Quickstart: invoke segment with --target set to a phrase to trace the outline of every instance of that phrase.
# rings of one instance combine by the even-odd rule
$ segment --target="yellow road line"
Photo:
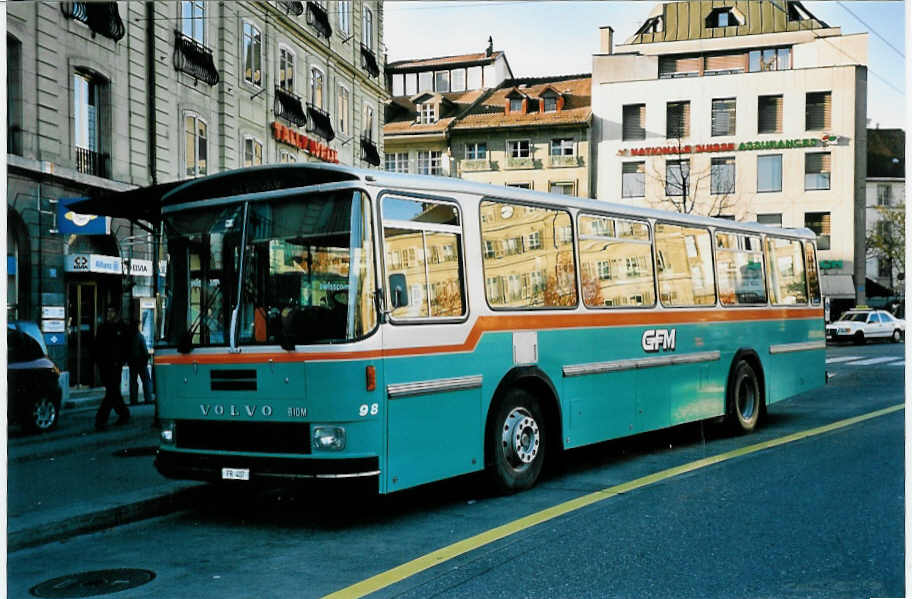
[[[898,404],[890,407],[826,425],[755,444],[664,470],[576,498],[524,517],[452,544],[328,595],[324,599],[355,599],[377,591],[466,553],[531,527],[609,498],[696,470],[746,455],[843,428],[904,409],[904,404]]]

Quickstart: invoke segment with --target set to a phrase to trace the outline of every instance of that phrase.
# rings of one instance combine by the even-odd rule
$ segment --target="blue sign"
[[[80,214],[69,209],[69,204],[86,199],[88,198],[76,197],[78,198],[61,198],[57,205],[57,229],[59,233],[66,234],[108,234],[109,230],[109,217]]]
[[[65,333],[43,333],[44,338],[46,346],[61,346],[65,345]]]
[[[17,261],[16,257],[12,256],[7,256],[7,274],[15,276],[17,273]]]

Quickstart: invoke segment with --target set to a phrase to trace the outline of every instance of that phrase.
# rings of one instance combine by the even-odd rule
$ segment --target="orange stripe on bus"
[[[157,365],[184,364],[240,364],[268,362],[281,363],[313,361],[336,361],[465,352],[474,350],[483,333],[516,330],[548,330],[568,328],[659,325],[804,319],[823,318],[823,310],[814,308],[786,308],[768,309],[753,309],[694,310],[620,313],[614,312],[596,313],[538,314],[482,316],[478,318],[464,342],[457,344],[345,352],[314,352],[310,353],[280,352],[189,354],[158,356],[154,359]]]

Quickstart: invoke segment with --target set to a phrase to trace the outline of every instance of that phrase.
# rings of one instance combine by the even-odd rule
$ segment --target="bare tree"
[[[896,206],[877,206],[878,219],[874,226],[868,233],[866,240],[867,256],[876,258],[881,262],[885,261],[889,265],[890,289],[894,289],[894,273],[901,273],[904,279],[905,269],[904,265],[905,257],[905,205]]]
[[[653,167],[650,176],[664,186],[664,194],[660,204],[665,207],[684,214],[699,214],[716,217],[727,214],[734,208],[736,199],[734,195],[735,179],[733,169],[729,175],[721,168],[714,167],[711,160],[710,167],[696,171],[691,168],[691,146],[683,142],[681,138],[675,138],[674,143],[675,151],[667,155],[664,173]],[[719,175],[714,180],[713,174]]]

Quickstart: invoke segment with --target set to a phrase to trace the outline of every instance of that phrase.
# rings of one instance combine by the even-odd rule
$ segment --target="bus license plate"
[[[249,480],[249,469],[222,468],[222,480]]]

